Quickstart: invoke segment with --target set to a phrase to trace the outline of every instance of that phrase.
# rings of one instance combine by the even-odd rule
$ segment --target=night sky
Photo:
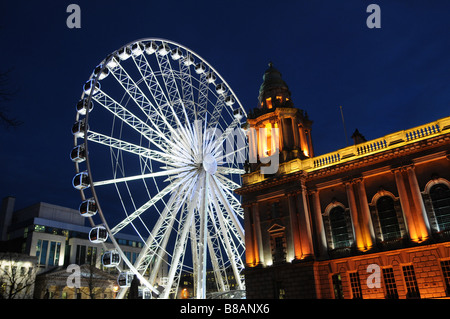
[[[314,121],[312,134],[316,156],[347,146],[339,106],[343,107],[348,137],[357,128],[368,140],[437,120],[450,114],[450,1],[382,1],[376,0],[334,1],[244,1],[240,0],[216,1],[18,1],[5,0],[0,3],[0,73],[10,69],[8,88],[15,93],[11,100],[0,105],[2,109],[8,109],[8,115],[24,122],[16,128],[0,127],[0,197],[16,196],[16,208],[22,208],[40,201],[75,208],[81,203],[79,193],[70,185],[76,169],[68,156],[73,144],[71,129],[76,114],[75,107],[82,93],[82,87],[96,65],[110,53],[133,40],[151,37],[166,38],[187,46],[209,62],[224,78],[236,94],[246,110],[256,107],[259,87],[269,61],[280,71],[291,92],[294,105],[308,112],[310,119]],[[381,7],[381,29],[371,29],[366,26],[367,6],[373,2]],[[81,29],[68,29],[66,7],[73,2],[81,7]]]

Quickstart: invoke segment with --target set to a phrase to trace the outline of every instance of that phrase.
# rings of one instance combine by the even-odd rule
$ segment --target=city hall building
[[[357,131],[352,135],[355,144],[327,154],[315,156],[311,136],[311,122],[306,112],[294,106],[289,89],[278,70],[270,65],[264,75],[259,94],[260,106],[249,113],[245,128],[254,130],[258,137],[249,140],[249,154],[272,154],[275,149],[280,163],[276,174],[262,174],[260,168],[271,164],[258,160],[246,164],[241,187],[235,191],[241,195],[245,218],[246,266],[245,271],[247,298],[401,298],[444,298],[450,295],[450,117],[368,141]],[[261,136],[261,128],[267,131]]]

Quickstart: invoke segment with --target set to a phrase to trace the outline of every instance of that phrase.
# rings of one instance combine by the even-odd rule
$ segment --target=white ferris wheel
[[[186,274],[192,274],[195,298],[206,298],[206,271],[213,271],[218,291],[229,291],[228,274],[233,273],[237,289],[245,289],[243,276],[245,248],[244,244],[243,215],[239,197],[232,191],[240,186],[243,163],[247,157],[245,134],[240,127],[246,112],[230,87],[214,68],[198,55],[186,47],[166,39],[148,38],[129,43],[106,57],[94,70],[90,78],[84,85],[82,94],[77,106],[76,121],[72,129],[74,136],[74,147],[70,155],[76,169],[73,185],[81,194],[80,213],[89,219],[92,227],[89,237],[92,242],[102,244],[105,251],[102,257],[103,267],[118,267],[121,272],[118,279],[121,287],[118,297],[124,297],[130,282],[130,276],[137,276],[142,286],[158,298],[173,298],[179,286],[180,278]],[[130,231],[140,237],[143,244],[138,254],[131,256],[123,251],[117,238]],[[106,250],[106,240],[114,243],[114,249]],[[163,268],[168,269],[163,279],[158,275]]]

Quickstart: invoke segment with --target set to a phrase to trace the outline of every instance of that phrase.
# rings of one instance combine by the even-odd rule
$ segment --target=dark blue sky
[[[269,60],[281,72],[291,91],[295,106],[306,110],[314,122],[312,134],[316,155],[333,151],[346,146],[339,106],[343,106],[348,136],[357,128],[370,140],[393,132],[427,123],[450,115],[450,1],[380,1],[376,0],[314,1],[127,1],[7,1],[0,2],[0,72],[11,68],[10,87],[18,90],[13,100],[3,105],[24,124],[15,129],[0,128],[0,196],[15,195],[18,208],[42,201],[77,208],[80,201],[79,193],[70,186],[75,169],[68,155],[73,145],[71,127],[75,119],[75,106],[81,94],[82,86],[98,63],[111,52],[136,39],[150,37],[167,38],[187,46],[208,61],[226,80],[247,110],[256,107],[259,87]],[[381,29],[369,29],[366,25],[367,7],[372,2],[381,7]],[[71,2],[81,6],[81,29],[68,29],[66,8]]]

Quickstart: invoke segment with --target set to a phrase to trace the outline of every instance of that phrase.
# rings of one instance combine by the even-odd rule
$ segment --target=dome
[[[272,62],[269,62],[269,67],[265,72],[262,85],[260,87],[259,94],[260,98],[263,97],[264,93],[268,93],[274,89],[284,89],[288,91],[289,90],[287,85],[282,78],[282,76],[280,72],[273,66]]]

